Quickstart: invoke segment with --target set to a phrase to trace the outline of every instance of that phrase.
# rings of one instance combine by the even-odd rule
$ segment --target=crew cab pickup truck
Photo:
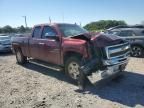
[[[69,76],[72,79],[77,81],[80,76],[79,68],[88,64],[92,71],[89,72],[84,75],[88,76],[92,76],[95,72],[95,74],[101,74],[101,78],[106,78],[113,75],[123,72],[128,62],[128,59],[130,51],[130,46],[128,42],[116,36],[109,36],[104,34],[94,33],[90,33],[86,30],[75,24],[65,24],[55,23],[53,24],[43,24],[34,26],[34,27],[30,36],[17,37],[13,39],[12,46],[14,51],[15,51],[17,62],[20,64],[25,64],[29,57],[30,58],[36,59],[53,64],[53,65],[62,67]],[[94,65],[90,65],[89,63],[94,60],[95,60]]]

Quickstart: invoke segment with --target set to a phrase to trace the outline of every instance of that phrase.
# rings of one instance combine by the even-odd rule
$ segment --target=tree
[[[17,31],[21,33],[24,33],[26,30],[24,26],[23,25],[17,28],[18,30]]]
[[[8,26],[4,26],[2,31],[4,32],[2,33],[13,33],[15,31],[11,26],[7,25]]]
[[[92,31],[100,30],[104,30],[115,26],[122,25],[128,25],[124,22],[126,21],[122,21],[110,20],[99,20],[101,21],[92,22],[84,26],[85,29]]]
[[[10,27],[12,26],[6,25],[8,26],[0,27],[0,33],[27,33],[31,32],[32,28],[27,27],[26,29],[24,26],[22,26],[15,28]]]
[[[27,27],[26,30],[27,33],[30,33],[32,29],[33,28]]]

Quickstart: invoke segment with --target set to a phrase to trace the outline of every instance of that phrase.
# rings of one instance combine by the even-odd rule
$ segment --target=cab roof
[[[68,24],[72,25],[76,25],[75,24],[65,23],[43,23],[45,24],[40,24],[34,25],[34,27],[41,26],[49,26],[62,25],[70,25]]]

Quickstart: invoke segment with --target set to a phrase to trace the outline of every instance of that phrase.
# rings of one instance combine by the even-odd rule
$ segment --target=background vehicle
[[[131,55],[137,57],[139,57],[144,56],[144,26],[137,25],[135,26],[120,26],[112,28],[106,31],[106,33],[111,34],[117,35],[124,39],[128,40],[130,42],[132,51],[131,50]]]
[[[11,50],[11,38],[9,36],[5,35],[0,35],[0,52],[10,52]]]
[[[77,81],[80,76],[79,71],[79,67],[88,63],[91,63],[92,60],[96,59],[95,66],[94,65],[95,70],[87,73],[88,74],[84,74],[88,76],[93,76],[93,74],[91,73],[100,74],[102,78],[106,78],[115,74],[119,74],[120,73],[124,70],[126,65],[127,65],[129,53],[129,48],[130,50],[129,44],[125,41],[115,36],[109,36],[101,34],[93,35],[84,29],[80,27],[75,24],[44,24],[40,25],[36,25],[33,29],[31,36],[29,36],[17,37],[13,39],[12,45],[16,55],[17,61],[20,65],[26,62],[29,57],[53,64],[57,66],[63,67],[66,73],[73,79]],[[88,68],[94,68],[92,67],[88,66],[90,67]]]

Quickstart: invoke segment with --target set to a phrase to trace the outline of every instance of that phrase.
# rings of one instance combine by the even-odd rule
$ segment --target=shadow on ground
[[[102,85],[98,84],[96,86],[92,87],[87,87],[85,91],[88,91],[89,94],[98,95],[100,98],[112,101],[112,102],[116,102],[127,106],[130,107],[134,107],[139,104],[140,105],[144,106],[144,75],[130,72],[125,72],[125,74],[121,77],[117,79],[111,81],[107,83],[102,83]],[[101,83],[100,81],[99,83]]]
[[[81,92],[82,93],[90,94],[94,95],[98,95],[100,98],[105,99],[110,101],[119,103],[125,105],[129,107],[133,107],[139,104],[140,105],[144,106],[144,75],[136,73],[129,72],[125,72],[124,76],[117,79],[111,81],[107,83],[103,83],[99,82],[100,83],[94,86],[90,85],[87,86],[85,91]],[[24,66],[24,67],[28,69],[33,70],[36,72],[37,72],[53,77],[58,78],[56,79],[61,80],[69,83],[74,84],[73,81],[72,81],[62,72],[55,71],[42,66],[37,65],[32,63],[29,63]],[[77,89],[76,92],[79,92]]]
[[[32,70],[35,72],[38,72],[43,74],[46,75],[53,77],[59,80],[67,82],[73,84],[77,84],[75,82],[68,77],[67,76],[64,72],[60,71],[56,71],[48,68],[46,67],[41,66],[37,64],[30,62],[28,63],[24,65],[23,64],[24,68],[26,68]]]

